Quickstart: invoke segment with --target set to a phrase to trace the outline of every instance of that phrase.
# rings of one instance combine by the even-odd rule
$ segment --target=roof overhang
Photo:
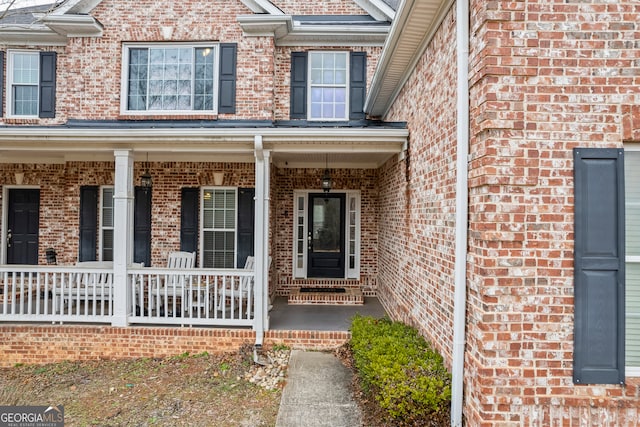
[[[75,2],[68,2],[56,8],[43,5],[13,10],[13,16],[8,17],[0,27],[0,43],[8,45],[65,45],[69,37],[100,37],[103,33],[103,26],[93,17],[83,11],[77,12],[71,12],[69,8]]]
[[[113,160],[113,151],[127,149],[140,153],[150,153],[155,160],[173,161],[181,159],[195,161],[212,161],[253,161],[256,136],[261,135],[264,149],[271,150],[274,162],[282,167],[298,167],[324,161],[325,154],[332,154],[342,161],[342,167],[378,167],[392,156],[404,152],[409,131],[404,128],[330,128],[326,127],[294,128],[106,128],[7,127],[0,132],[0,163],[62,163],[75,160]]]
[[[4,27],[0,28],[0,43],[7,45],[34,46],[63,46],[67,44],[67,37],[59,34],[44,25],[32,25],[27,28],[22,26],[8,27]]]
[[[365,111],[372,117],[385,117],[437,30],[445,16],[454,3],[454,0],[403,0],[393,22],[375,73],[365,104]]]
[[[383,46],[391,25],[373,25],[365,23],[352,22],[338,23],[319,22],[311,25],[304,23],[290,15],[239,15],[237,19],[246,36],[274,36],[276,46],[338,46],[349,45],[372,46]]]
[[[39,16],[41,22],[56,33],[66,37],[98,37],[102,36],[103,30],[103,26],[96,19],[89,15],[57,15],[50,14]]]

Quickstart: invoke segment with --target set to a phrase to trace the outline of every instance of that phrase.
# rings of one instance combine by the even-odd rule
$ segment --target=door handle
[[[311,250],[313,249],[313,244],[312,235],[310,231],[308,233],[308,249]]]
[[[7,234],[7,247],[11,247],[12,241],[12,230],[10,229],[8,229]]]

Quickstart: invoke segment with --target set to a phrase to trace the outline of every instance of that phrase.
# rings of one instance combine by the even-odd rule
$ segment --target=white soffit
[[[370,116],[384,118],[430,42],[447,12],[452,6],[455,0],[403,0],[394,20],[377,67],[365,105],[365,110]]]
[[[149,129],[114,128],[76,129],[47,127],[43,128],[20,127],[13,129],[4,129],[0,136],[0,163],[10,163],[29,158],[37,158],[38,162],[61,163],[65,161],[112,158],[114,150],[123,149],[146,153],[159,160],[183,159],[202,160],[207,158],[252,161],[255,147],[255,137],[261,135],[265,149],[271,150],[274,160],[284,167],[299,167],[316,163],[318,157],[330,152],[340,160],[343,167],[369,168],[381,165],[390,157],[403,151],[408,137],[408,129],[396,128],[272,128],[220,129],[193,128]]]
[[[252,15],[241,15],[236,18],[246,36],[274,36],[276,46],[341,46],[345,45],[372,46],[383,46],[389,32],[389,25],[375,25],[354,23],[342,24],[324,24],[306,25],[296,21],[295,17],[288,15],[267,15],[256,14]]]

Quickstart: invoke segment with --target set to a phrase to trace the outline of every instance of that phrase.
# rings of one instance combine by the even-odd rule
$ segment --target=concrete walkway
[[[288,367],[287,382],[283,391],[280,407],[275,427],[359,427],[363,424],[359,408],[351,395],[351,387],[352,373],[333,354],[293,350]]]

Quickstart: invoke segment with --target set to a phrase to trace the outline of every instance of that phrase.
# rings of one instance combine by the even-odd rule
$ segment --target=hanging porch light
[[[148,151],[147,154],[147,168],[143,175],[141,175],[140,179],[140,183],[143,188],[145,188],[149,189],[153,186],[152,177],[149,170],[148,163]]]
[[[330,192],[330,191],[332,187],[332,181],[329,169],[328,168],[328,155],[329,154],[325,155],[325,169],[324,174],[322,178],[322,183],[321,183],[323,191],[326,193]]]

